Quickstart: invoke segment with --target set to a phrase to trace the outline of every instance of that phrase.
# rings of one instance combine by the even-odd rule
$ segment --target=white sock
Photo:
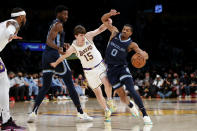
[[[107,101],[112,100],[112,97],[108,98],[107,97]]]
[[[105,111],[108,111],[110,109],[106,108]]]

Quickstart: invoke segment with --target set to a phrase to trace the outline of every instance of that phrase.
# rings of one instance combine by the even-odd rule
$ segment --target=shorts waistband
[[[102,61],[93,67],[89,68],[83,68],[83,70],[91,70],[95,68],[101,64],[101,63],[105,61],[103,59]]]

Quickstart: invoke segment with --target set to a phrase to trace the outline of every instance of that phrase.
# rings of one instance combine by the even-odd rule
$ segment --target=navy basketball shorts
[[[53,50],[52,50],[47,51],[46,49],[43,53],[42,58],[42,65],[43,73],[52,72],[58,75],[63,75],[68,71],[66,70],[70,70],[70,66],[69,68],[67,61],[65,60],[56,66],[56,68],[54,68],[49,64],[56,61],[60,56],[58,52],[59,51]]]
[[[108,79],[111,84],[113,88],[113,89],[117,89],[124,85],[123,80],[126,78],[132,78],[132,76],[130,72],[128,67],[126,65],[124,66],[108,66],[107,71],[107,75]]]

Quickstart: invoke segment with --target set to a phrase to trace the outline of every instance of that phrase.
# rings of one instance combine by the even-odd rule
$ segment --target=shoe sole
[[[0,130],[3,131],[28,131],[25,129],[7,129],[5,130]]]
[[[82,123],[93,122],[93,120],[82,120],[80,119],[75,121],[78,123]]]
[[[153,125],[153,123],[151,122],[144,122],[145,125]]]

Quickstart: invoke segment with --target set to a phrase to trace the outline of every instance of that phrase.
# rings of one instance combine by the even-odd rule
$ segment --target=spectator
[[[23,79],[28,83],[29,87],[29,95],[31,100],[32,93],[34,93],[34,100],[35,100],[38,94],[39,88],[37,85],[37,84],[34,80],[30,74],[28,76]]]
[[[63,92],[62,86],[63,86],[59,79],[57,75],[54,75],[52,78],[52,82],[51,87],[53,96],[55,96],[58,100],[62,100]]]
[[[38,82],[38,86],[40,89],[43,85],[42,75],[43,76],[42,72],[41,71],[39,74]]]
[[[190,82],[189,86],[192,91],[192,92],[196,93],[197,87],[197,75],[196,77],[194,73],[191,73],[190,76]]]
[[[172,83],[173,91],[176,92],[176,96],[179,97],[181,97],[179,90],[180,90],[180,79],[177,73],[175,73],[174,72],[173,77]]]
[[[15,101],[19,101],[18,96],[19,91],[18,93],[19,90],[18,86],[19,86],[16,82],[15,77],[15,73],[13,72],[9,72],[9,73],[8,77],[9,75],[10,85],[9,96],[12,97],[14,97]]]
[[[79,86],[79,82],[78,79],[75,79],[74,85],[77,92],[79,96],[84,96],[86,94],[83,94],[83,91],[80,85]]]
[[[184,88],[186,95],[185,97],[188,98],[192,97],[190,95],[190,88],[189,83],[190,85],[190,79],[187,74],[188,73],[184,73],[184,75],[185,76],[181,77],[180,82],[180,87],[181,85],[180,91],[180,95],[182,95],[182,91]]]
[[[170,97],[172,93],[171,86],[171,74],[168,74],[168,75],[167,79],[165,79],[162,85],[159,89],[158,94],[160,97],[164,99],[165,98],[169,98]]]
[[[29,86],[27,82],[24,81],[26,80],[24,80],[22,72],[18,72],[17,76],[18,75],[15,79],[16,80],[16,84],[18,84],[19,92],[20,101],[25,101],[24,96],[26,96],[26,99],[29,100],[30,100],[29,93],[29,91],[28,86]]]
[[[153,82],[153,86],[150,88],[152,88],[152,92],[155,92],[152,94],[156,95],[159,89],[162,88],[163,82],[163,80],[160,75],[156,75],[156,77],[154,81]]]
[[[144,97],[149,98],[154,97],[154,92],[155,94],[154,89],[153,91],[151,87],[152,79],[150,78],[150,74],[151,73],[147,72],[145,73],[145,77],[143,81],[144,93]]]
[[[62,90],[63,93],[61,94],[63,94],[62,99],[63,100],[68,100],[72,99],[68,96],[69,94],[67,88],[64,82],[60,77],[59,80],[62,85],[63,92]]]

